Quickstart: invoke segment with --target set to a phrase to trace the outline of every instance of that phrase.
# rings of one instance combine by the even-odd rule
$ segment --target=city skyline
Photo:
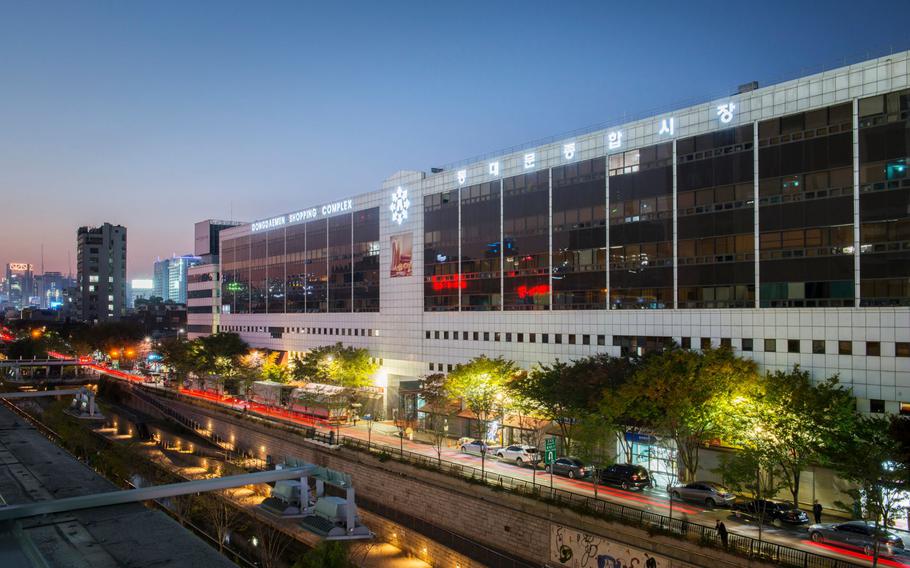
[[[798,32],[809,16],[821,28],[837,25],[850,4],[834,5],[820,15],[810,6],[771,8],[755,15],[735,5],[718,12],[712,4],[697,5],[682,15],[665,6],[652,13],[628,13],[593,4],[563,9],[541,6],[467,6],[458,14],[427,6],[416,12],[403,6],[364,6],[353,15],[335,7],[312,8],[278,4],[265,16],[241,5],[224,5],[218,14],[195,6],[182,11],[180,22],[172,21],[173,5],[114,6],[85,3],[15,7],[16,15],[0,25],[0,47],[18,57],[3,64],[9,79],[0,113],[7,135],[0,138],[0,192],[8,209],[17,211],[0,246],[0,261],[40,264],[43,244],[45,270],[68,273],[75,268],[75,232],[81,225],[122,224],[131,230],[128,278],[149,275],[155,259],[192,252],[192,222],[212,217],[251,221],[309,204],[373,190],[397,170],[429,168],[591,124],[619,122],[625,118],[734,92],[737,86],[755,79],[763,85],[865,55],[878,55],[910,46],[900,19],[886,19],[877,32],[876,45],[848,46],[835,36],[816,37]],[[763,31],[758,41],[719,54],[714,32],[747,16]],[[654,35],[647,49],[630,47],[642,28]],[[644,21],[640,27],[610,26],[609,21]],[[45,222],[64,210],[71,222]],[[345,22],[343,31],[313,22]],[[537,38],[529,37],[528,29],[543,30]]]

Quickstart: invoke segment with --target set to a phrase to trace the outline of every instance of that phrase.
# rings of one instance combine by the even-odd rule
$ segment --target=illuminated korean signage
[[[25,263],[11,263],[7,265],[10,271],[29,271],[32,269],[32,265]]]
[[[264,220],[251,223],[251,231],[256,232],[267,230],[287,225],[329,216],[351,210],[353,209],[353,200],[343,200],[324,205],[320,208],[311,208]]]
[[[623,132],[621,130],[617,131],[612,131],[608,133],[607,138],[607,142],[608,148],[612,150],[619,149],[622,145]]]
[[[675,134],[675,120],[673,117],[661,119],[659,128],[658,135],[669,135],[671,136]]]
[[[524,168],[527,169],[533,168],[535,166],[536,158],[536,153],[526,153],[524,156]]]
[[[726,124],[730,123],[733,117],[734,111],[736,108],[736,104],[732,103],[723,104],[716,107],[716,115],[718,116],[721,123]]]
[[[463,169],[457,171],[457,180],[459,185],[463,185],[466,181],[467,170]]]
[[[576,145],[573,141],[572,143],[568,143],[563,145],[563,155],[566,160],[571,160],[575,157],[576,149]]]

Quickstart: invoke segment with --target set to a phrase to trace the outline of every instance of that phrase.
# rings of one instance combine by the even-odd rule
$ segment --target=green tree
[[[446,376],[440,372],[423,377],[419,383],[418,395],[426,404],[430,408],[431,412],[424,412],[424,421],[425,429],[431,436],[432,444],[437,454],[438,463],[441,467],[441,453],[448,434],[447,430],[448,418],[452,415],[449,411],[452,397],[446,388]]]
[[[263,380],[281,383],[287,383],[290,379],[290,373],[287,367],[278,363],[279,352],[274,352],[266,356],[262,365],[260,375]]]
[[[765,439],[762,443],[783,474],[782,481],[791,495],[793,506],[799,507],[800,474],[809,466],[821,460],[825,452],[833,448],[842,437],[852,432],[856,417],[855,400],[851,392],[841,386],[837,378],[832,377],[818,384],[813,384],[808,372],[801,370],[797,364],[792,370],[769,372],[760,386],[762,392],[754,399],[753,410],[755,420],[751,428],[737,430],[751,437],[759,436]]]
[[[370,386],[373,384],[373,376],[378,369],[378,364],[372,360],[368,350],[361,348],[347,347],[340,343],[334,345],[319,347],[310,350],[302,357],[295,358],[291,374],[295,379],[354,388]]]
[[[349,546],[345,543],[338,541],[322,541],[314,548],[305,553],[298,561],[294,563],[293,568],[356,568],[356,564],[350,559],[350,553]]]
[[[749,392],[757,379],[756,363],[734,356],[729,348],[709,349],[700,352],[673,348],[647,358],[633,375],[629,382],[621,388],[621,396],[629,401],[628,410],[629,416],[639,423],[648,425],[674,441],[683,467],[681,478],[685,481],[694,479],[698,470],[700,449],[712,441],[729,435],[732,430],[731,419],[734,404],[743,392]]]
[[[468,410],[473,414],[479,430],[479,438],[486,439],[489,422],[501,414],[505,400],[505,388],[507,383],[521,372],[514,362],[500,357],[492,359],[482,355],[464,364],[458,364],[446,377],[445,388],[452,397],[460,399]]]
[[[778,464],[776,452],[761,440],[758,443],[734,452],[722,455],[719,467],[714,471],[720,475],[724,485],[735,492],[747,492],[756,500],[771,500],[785,485],[782,479],[786,476]],[[758,540],[762,542],[762,534],[766,512],[763,507],[757,508]]]
[[[907,510],[903,500],[910,478],[910,470],[903,459],[905,455],[899,432],[906,432],[908,428],[908,418],[871,416],[858,418],[850,432],[844,432],[837,447],[829,453],[829,463],[842,477],[856,484],[856,487],[845,492],[861,505],[863,519],[874,521],[877,533],[884,527],[892,527],[897,518]],[[879,551],[877,545],[873,552],[873,565],[877,564]]]
[[[202,373],[218,375],[224,377],[233,377],[237,373],[241,357],[248,354],[250,347],[238,334],[230,332],[220,332],[215,334],[204,336],[194,340],[195,352],[197,359],[197,370]]]
[[[194,343],[180,337],[162,341],[158,349],[162,357],[162,362],[175,372],[178,384],[182,384],[185,380],[188,374],[196,370],[197,363],[196,359]]]

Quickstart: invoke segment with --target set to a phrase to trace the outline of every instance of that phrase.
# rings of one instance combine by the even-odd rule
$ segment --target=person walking
[[[720,537],[722,544],[725,549],[728,547],[728,533],[724,523],[719,520],[716,523],[715,528],[717,532]]]
[[[812,509],[814,517],[815,523],[818,524],[822,522],[821,517],[823,509],[822,505],[820,504],[818,500],[815,500]]]

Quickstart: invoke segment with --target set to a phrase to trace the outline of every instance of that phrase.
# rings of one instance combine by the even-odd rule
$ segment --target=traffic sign
[[[545,441],[545,464],[554,464],[556,457],[556,438],[547,438]]]

